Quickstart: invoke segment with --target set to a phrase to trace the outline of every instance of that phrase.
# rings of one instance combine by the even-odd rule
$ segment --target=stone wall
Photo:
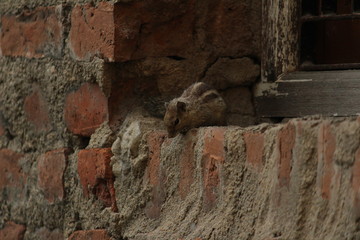
[[[286,124],[273,125],[265,124],[258,125],[252,99],[252,85],[259,80],[260,68],[261,0],[184,0],[120,0],[116,1],[2,0],[0,4],[1,26],[0,55],[0,239],[130,239],[319,239],[358,239],[359,177],[359,120],[347,118],[339,119],[316,118],[292,120]],[[164,102],[177,96],[188,86],[195,81],[207,81],[220,91],[228,105],[228,126],[195,129],[171,139],[167,138],[162,121]]]

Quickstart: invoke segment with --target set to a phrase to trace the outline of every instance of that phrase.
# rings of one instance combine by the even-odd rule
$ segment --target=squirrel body
[[[203,126],[220,125],[226,125],[226,104],[218,92],[209,85],[202,82],[198,82],[193,84],[183,92],[181,96],[172,100],[168,103],[165,104],[166,110],[164,118],[164,122],[167,128],[169,138],[174,137],[179,133],[185,133],[192,128]]]

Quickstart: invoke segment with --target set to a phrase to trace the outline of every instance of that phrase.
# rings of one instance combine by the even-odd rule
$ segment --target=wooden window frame
[[[299,117],[309,115],[343,116],[360,115],[360,97],[360,70],[314,71],[298,71],[300,68],[300,33],[299,22],[301,11],[301,0],[290,1],[278,0],[262,0],[262,45],[261,68],[261,82],[255,86],[254,92],[256,109],[259,117]]]

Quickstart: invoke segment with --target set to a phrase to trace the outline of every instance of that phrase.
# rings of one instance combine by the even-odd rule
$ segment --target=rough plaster
[[[294,143],[301,147],[294,149],[290,183],[288,187],[278,188],[278,131],[285,126],[264,124],[247,128],[232,126],[226,128],[225,137],[226,158],[221,170],[221,183],[218,202],[212,209],[204,211],[202,155],[205,132],[210,128],[201,128],[171,140],[166,139],[160,153],[161,158],[160,167],[167,177],[162,194],[161,216],[154,219],[146,217],[146,209],[151,199],[154,188],[145,178],[149,155],[148,135],[164,129],[160,119],[152,118],[141,109],[127,116],[120,127],[113,132],[106,121],[90,138],[83,138],[70,134],[63,121],[64,101],[66,94],[77,89],[83,82],[97,82],[108,97],[111,93],[111,82],[119,76],[134,77],[156,82],[159,92],[168,97],[179,93],[192,81],[203,79],[212,74],[220,74],[221,60],[249,61],[253,69],[259,69],[255,63],[259,55],[259,49],[247,48],[229,55],[226,49],[217,57],[205,52],[196,53],[193,58],[179,61],[169,58],[149,58],[122,64],[109,64],[95,58],[90,62],[82,62],[72,59],[66,47],[63,51],[63,59],[33,59],[6,57],[0,58],[0,109],[3,121],[8,125],[5,135],[0,137],[0,147],[26,153],[20,164],[28,177],[24,188],[2,190],[0,197],[0,230],[8,219],[27,226],[25,240],[37,239],[38,229],[45,227],[56,232],[63,232],[65,237],[77,230],[106,229],[114,239],[194,239],[198,237],[206,239],[356,239],[360,236],[352,205],[351,172],[354,161],[354,153],[359,146],[359,121],[351,118],[332,118],[324,119],[317,117],[289,121],[296,126],[296,132],[301,133]],[[116,197],[119,213],[113,212],[92,195],[88,198],[84,197],[77,172],[77,154],[81,149],[111,147],[113,153],[112,168],[115,178]],[[74,152],[68,158],[64,176],[65,197],[63,201],[49,204],[37,186],[37,157],[47,151],[63,147],[72,147]],[[322,169],[317,160],[318,128],[324,122],[328,122],[335,134],[337,145],[334,156],[335,171],[338,177],[334,185],[331,199],[322,199],[317,185],[321,179],[317,171]],[[39,86],[48,103],[51,125],[50,132],[35,132],[25,116],[23,107],[24,97],[31,93],[35,86]],[[194,140],[194,180],[185,198],[180,195],[178,188],[180,181],[181,161],[180,157],[186,142]],[[265,144],[261,171],[253,169],[246,161],[246,148],[243,137],[243,132],[259,132],[264,134]],[[31,8],[48,5],[85,3],[89,1],[27,0],[14,1],[4,0],[0,2],[0,14],[16,13],[25,6]],[[231,95],[234,77],[227,75],[231,84],[222,88]],[[251,107],[247,106],[247,124],[254,121]],[[204,31],[199,31],[196,40],[200,42],[206,38]],[[245,1],[256,9],[262,1]],[[199,30],[206,20],[203,16],[198,23]],[[255,12],[250,15],[257,21],[260,13]],[[243,120],[244,115],[234,114],[235,118]],[[199,1],[199,10],[204,5],[205,1]],[[256,81],[256,74],[251,74],[252,81]],[[65,23],[65,36],[69,26]],[[107,76],[108,71],[117,73]],[[205,46],[200,44],[199,49],[203,50]],[[177,83],[174,89],[172,80]],[[169,69],[175,70],[169,75]],[[13,197],[20,197],[14,202]]]
[[[278,132],[284,125],[273,125],[263,124],[252,128],[227,127],[226,132],[226,159],[222,169],[222,184],[217,207],[209,211],[204,211],[203,198],[204,197],[201,160],[205,127],[184,136],[180,135],[161,148],[161,168],[167,176],[165,187],[165,201],[161,208],[161,217],[157,219],[150,219],[145,215],[146,201],[150,200],[151,186],[143,182],[144,167],[142,172],[125,170],[115,167],[120,159],[119,143],[113,145],[114,158],[113,163],[117,173],[116,183],[116,189],[121,189],[117,194],[120,219],[118,223],[122,228],[121,234],[129,239],[147,239],[151,237],[158,239],[178,238],[193,239],[197,237],[204,239],[265,239],[271,237],[283,239],[316,239],[320,238],[337,239],[351,239],[351,236],[356,236],[356,223],[353,218],[350,184],[351,178],[349,170],[340,164],[335,165],[336,172],[341,172],[339,182],[332,187],[332,198],[328,200],[321,198],[317,184],[318,175],[317,146],[319,125],[329,120],[315,118],[305,121],[293,120],[289,123],[296,125],[296,147],[293,151],[292,166],[290,177],[290,185],[286,187],[278,187]],[[178,192],[180,167],[180,156],[186,141],[196,134],[194,181],[186,198],[182,199]],[[242,134],[248,132],[264,132],[266,145],[264,151],[263,166],[261,171],[257,171],[249,166],[246,160],[245,148]],[[359,122],[344,120],[330,120],[333,125],[334,135],[343,137],[351,125],[354,129],[348,138],[336,147],[340,152],[344,143],[348,146],[355,145],[359,148],[358,137]],[[138,143],[145,159],[147,148],[143,148],[144,140]],[[134,126],[129,125],[124,132],[128,133]],[[346,154],[354,156],[355,149]],[[145,130],[143,138],[147,139]],[[133,137],[138,140],[139,135]]]

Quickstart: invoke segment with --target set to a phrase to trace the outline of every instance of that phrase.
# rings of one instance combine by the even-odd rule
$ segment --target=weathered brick
[[[46,131],[50,129],[51,128],[51,124],[46,100],[43,95],[39,87],[35,86],[32,93],[26,97],[24,103],[24,107],[25,115],[29,122],[34,126],[36,131],[40,132],[41,131]]]
[[[66,124],[68,128],[72,133],[84,136],[90,136],[108,117],[108,110],[107,99],[106,97],[97,84],[85,83],[78,90],[74,92],[69,93],[66,98],[65,103],[64,116]]]
[[[69,43],[75,57],[81,60],[87,60],[94,56],[98,56],[110,61],[114,61],[114,26],[114,5],[106,2],[101,2],[95,7],[90,4],[82,5],[78,5],[74,7],[71,13],[71,27],[69,37]]]
[[[111,207],[113,211],[117,211],[116,201],[115,197],[114,180],[112,169],[110,165],[110,159],[113,155],[110,148],[101,148],[97,149],[88,149],[79,151],[78,156],[78,173],[85,197],[89,196],[90,192],[95,195],[103,202],[106,207]]]
[[[2,118],[0,113],[0,137],[4,135],[5,135],[6,131],[6,129],[4,121],[3,122]]]
[[[229,101],[232,105],[229,112],[234,112],[234,108],[239,112],[246,112],[250,110],[244,109],[240,109],[246,99],[252,99],[247,97],[250,93],[250,90],[245,91],[238,88],[240,86],[247,87],[256,82],[257,79],[260,74],[260,66],[251,59],[247,57],[233,59],[231,58],[219,58],[207,71],[203,81],[211,84],[214,88],[219,89],[228,89],[225,93],[230,92],[231,96],[228,96],[236,98],[236,101],[232,102]],[[251,113],[253,113],[254,109],[250,109]],[[241,96],[246,93],[246,97]],[[238,102],[243,103],[241,104],[237,104]],[[232,87],[238,87],[233,89]]]
[[[331,188],[333,176],[334,175],[333,158],[336,146],[336,137],[333,133],[331,129],[331,125],[328,123],[323,123],[320,127],[318,135],[318,163],[322,167],[318,168],[318,176],[320,177],[320,181],[318,181],[319,187],[321,190],[321,196],[326,199],[329,199],[331,196]]]
[[[202,162],[203,174],[203,178],[204,194],[203,198],[204,204],[204,209],[208,210],[215,206],[218,196],[220,191],[219,186],[221,178],[221,171],[222,165],[225,160],[225,151],[224,147],[225,135],[225,128],[213,127],[215,128],[207,128],[204,134],[204,142]]]
[[[63,38],[63,26],[61,20],[61,15],[62,7],[60,6],[40,7],[33,10],[23,10],[19,15],[4,15],[1,17],[2,27],[0,43],[1,41],[1,51],[4,56],[23,56],[31,58],[38,58],[46,56],[61,57]]]
[[[152,56],[178,56],[185,57],[190,56],[194,37],[195,23],[195,1],[191,0],[182,1],[172,0],[166,2],[162,1],[151,0],[149,1],[144,1],[128,3],[117,3],[114,14],[115,24],[115,56],[121,61]]]
[[[245,115],[254,115],[254,109],[252,101],[251,103],[251,98],[252,94],[250,89],[246,87],[237,87],[235,88],[230,88],[223,92],[223,97],[227,105],[227,111],[230,113],[237,113]]]
[[[360,216],[360,148],[356,151],[355,156],[355,160],[352,171],[352,189],[354,193],[354,207],[356,218],[357,220]]]
[[[0,239],[5,240],[21,240],[24,238],[24,234],[26,230],[26,227],[23,225],[17,224],[11,221],[7,221],[9,222],[6,222],[4,228],[0,230]]]
[[[159,132],[153,132],[148,135],[147,139],[147,143],[149,147],[149,161],[147,170],[147,174],[149,179],[150,184],[155,185],[159,184],[159,169],[161,158],[160,160],[161,146],[165,139],[166,135],[167,134],[163,131]]]
[[[13,151],[8,149],[0,149],[0,189],[2,189],[6,187],[11,187],[22,188],[26,181],[26,176],[23,172],[21,167],[19,163],[19,161],[24,155]]]
[[[232,88],[226,90],[221,93],[227,106],[227,121],[229,125],[235,125],[243,127],[252,126],[255,122],[255,115],[254,108],[252,100],[252,94],[250,89],[246,87],[238,87]],[[220,79],[219,77],[215,77],[215,79]],[[223,82],[222,80],[218,82]]]
[[[295,143],[296,131],[295,126],[291,123],[289,123],[283,127],[278,133],[278,146],[279,154],[278,167],[279,167],[278,174],[279,187],[285,186],[288,186],[290,181],[290,175],[292,167],[293,148],[294,148]]]
[[[73,233],[69,236],[68,240],[111,240],[111,239],[105,229],[97,229],[95,230],[85,230],[77,231]]]
[[[212,49],[217,55],[224,56],[232,56],[257,55],[260,53],[261,25],[261,5],[261,1],[244,1],[222,0],[217,1],[206,1],[206,11],[203,11],[205,20],[205,24],[203,26],[205,33],[205,41],[210,49]]]
[[[154,132],[150,133],[147,137],[147,142],[149,150],[149,156],[148,167],[147,165],[145,176],[148,180],[150,185],[152,185],[152,192],[151,199],[146,205],[145,210],[145,214],[150,218],[157,218],[160,216],[161,206],[165,200],[165,191],[163,183],[164,177],[163,173],[161,172],[160,165],[161,161],[160,156],[161,150],[161,146],[165,139],[166,133],[162,131],[160,132]]]
[[[156,81],[152,81],[144,80],[145,76],[138,76],[139,72],[144,75],[146,70],[138,67],[138,63],[134,63],[130,63],[129,70],[131,72],[123,71],[113,71],[113,69],[107,69],[107,74],[112,73],[114,75],[110,75],[110,79],[121,79],[121,81],[113,81],[111,85],[111,92],[108,103],[109,113],[109,124],[111,127],[118,126],[123,122],[127,115],[129,113],[133,111],[134,107],[139,106],[147,107],[151,111],[156,112],[156,107],[147,105],[149,101],[145,102],[141,100],[150,99],[147,97],[155,97],[151,99],[155,99],[159,94],[158,86]],[[134,68],[134,64],[137,66]],[[135,73],[136,77],[133,77]]]
[[[5,134],[5,129],[0,123],[0,136],[6,135]]]
[[[186,136],[186,141],[183,148],[180,158],[180,170],[179,191],[180,196],[183,200],[188,194],[191,186],[194,181],[195,156],[195,152],[194,152],[197,140],[197,131],[190,131]]]
[[[51,231],[48,229],[44,227],[43,227],[39,229],[35,232],[36,239],[41,240],[64,240],[64,237],[62,232],[58,229],[56,229]]]
[[[264,142],[264,133],[247,132],[243,134],[246,147],[246,154],[248,163],[257,169],[261,169],[263,162]]]
[[[87,60],[94,56],[98,56],[108,61],[125,61],[142,58],[150,56],[171,56],[176,55],[183,56],[189,53],[189,48],[192,44],[195,24],[194,2],[189,0],[180,2],[172,0],[165,2],[152,0],[148,1],[143,1],[111,4],[106,2],[100,2],[96,7],[89,4],[83,5],[77,5],[73,10],[71,14],[70,46],[76,58],[82,60]]]
[[[57,200],[62,200],[64,196],[64,188],[63,177],[66,166],[67,158],[71,150],[63,148],[64,149],[59,149],[47,152],[41,155],[38,159],[38,184],[39,188],[43,191],[45,198],[51,203]]]

